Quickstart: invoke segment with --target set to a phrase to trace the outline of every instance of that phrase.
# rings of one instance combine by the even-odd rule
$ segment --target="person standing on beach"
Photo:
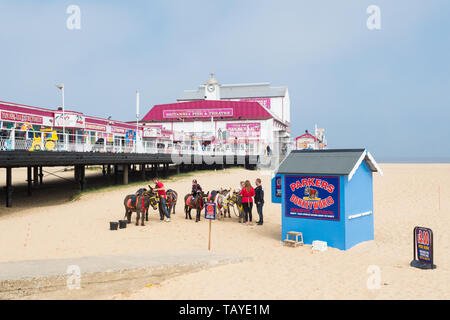
[[[245,183],[244,187],[241,191],[242,200],[243,208],[245,215],[244,220],[247,226],[248,224],[253,225],[252,220],[252,216],[253,198],[255,195],[255,191],[252,187],[249,180],[246,180]]]
[[[243,181],[241,181],[239,187],[238,188],[239,194],[241,192],[245,185],[245,182]]]
[[[167,209],[165,200],[166,196],[166,193],[164,185],[156,176],[153,180],[154,184],[155,182],[155,187],[154,191],[157,191],[160,198],[159,207],[160,216],[160,220],[163,221],[164,219],[164,214],[165,214],[167,218],[165,220],[166,222],[170,222],[170,215]]]
[[[263,211],[262,211],[264,203],[264,190],[261,184],[261,179],[257,178],[255,182],[257,187],[255,189],[255,194],[254,198],[257,210],[259,216],[259,220],[257,224],[258,225],[263,225]]]

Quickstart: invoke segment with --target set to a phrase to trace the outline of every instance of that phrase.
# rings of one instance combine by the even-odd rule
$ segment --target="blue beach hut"
[[[382,176],[382,171],[371,154],[366,149],[330,149],[328,150],[300,150],[292,151],[280,165],[272,180],[272,201],[282,205],[282,240],[286,239],[286,233],[290,231],[302,232],[304,244],[311,244],[315,240],[327,241],[328,246],[346,250],[361,242],[374,239],[373,186],[373,172],[379,172]]]

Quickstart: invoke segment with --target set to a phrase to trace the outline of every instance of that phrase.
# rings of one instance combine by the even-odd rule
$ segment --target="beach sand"
[[[253,184],[257,177],[262,178],[265,191],[264,226],[246,226],[237,222],[236,215],[224,221],[214,221],[212,225],[212,251],[251,257],[251,261],[221,266],[196,272],[178,275],[153,286],[130,291],[125,287],[118,292],[110,292],[110,298],[117,299],[450,299],[450,214],[450,164],[381,164],[385,176],[374,175],[374,200],[375,240],[360,244],[347,251],[330,248],[325,252],[312,252],[310,245],[295,248],[284,247],[281,241],[281,205],[270,202],[270,173],[240,169],[195,172],[195,177],[205,190],[230,187],[236,188],[240,180],[249,179]],[[206,250],[208,243],[208,221],[185,220],[182,197],[190,192],[192,176],[184,176],[176,180],[163,181],[167,187],[176,190],[180,196],[176,214],[169,223],[159,221],[159,213],[150,210],[150,220],[145,227],[138,227],[132,224],[126,229],[115,232],[109,231],[109,222],[124,218],[123,197],[137,190],[137,186],[125,186],[107,191],[87,193],[75,201],[52,201],[51,195],[40,195],[39,206],[33,208],[31,203],[10,209],[0,207],[0,262],[40,259],[48,259],[195,249]],[[418,225],[431,228],[434,233],[436,270],[418,270],[409,266],[413,251],[413,228]],[[372,265],[380,270],[380,288],[369,287]],[[254,207],[253,216],[257,222],[257,213]],[[96,299],[95,292],[89,298]],[[3,169],[1,180],[5,181]],[[63,293],[58,298],[65,298]]]

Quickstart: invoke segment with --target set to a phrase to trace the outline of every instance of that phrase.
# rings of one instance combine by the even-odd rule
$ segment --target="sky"
[[[126,121],[135,120],[135,91],[141,91],[141,117],[154,105],[175,102],[183,90],[194,89],[208,80],[211,70],[220,83],[270,82],[272,86],[288,86],[291,100],[291,133],[294,137],[314,128],[314,123],[325,129],[329,148],[368,148],[375,157],[382,160],[443,159],[450,161],[450,59],[450,0],[309,0],[235,0],[219,1],[209,0],[99,1],[0,0],[0,100],[48,108],[61,105],[61,94],[54,85],[65,82],[65,107],[91,115]],[[371,4],[380,7],[381,30],[369,30],[366,23],[370,15],[366,10]],[[71,4],[80,7],[80,30],[69,30],[66,23],[70,15],[66,11]]]

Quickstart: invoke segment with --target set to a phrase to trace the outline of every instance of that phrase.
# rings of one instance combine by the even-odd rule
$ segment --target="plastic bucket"
[[[119,223],[117,222],[110,222],[110,230],[117,230],[118,228]]]
[[[129,221],[125,220],[119,220],[119,228],[122,229],[123,229],[127,227],[127,222]]]

